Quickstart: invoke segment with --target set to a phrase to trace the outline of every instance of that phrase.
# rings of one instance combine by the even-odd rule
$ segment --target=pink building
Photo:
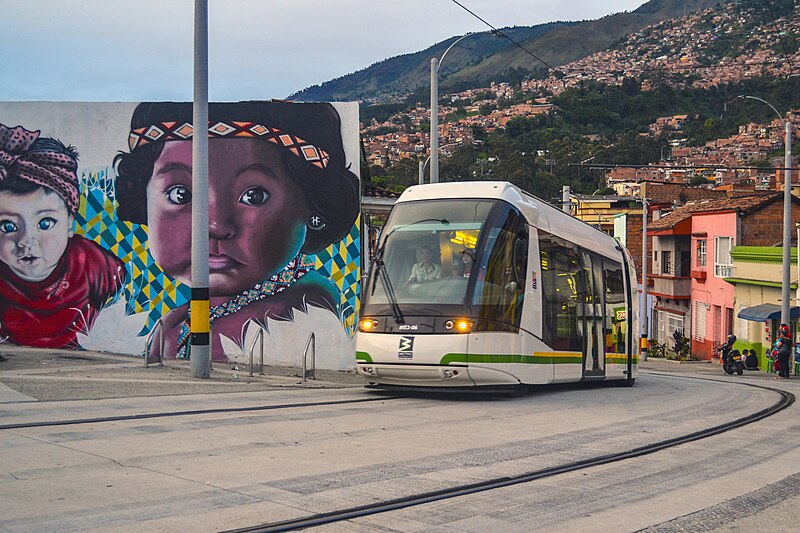
[[[740,214],[735,208],[724,211],[701,213],[692,215],[692,263],[694,272],[692,277],[690,299],[692,310],[692,353],[704,359],[710,359],[714,354],[714,350],[733,332],[734,316],[735,286],[724,279],[733,277],[733,262],[731,256],[731,249],[741,241],[740,228]]]

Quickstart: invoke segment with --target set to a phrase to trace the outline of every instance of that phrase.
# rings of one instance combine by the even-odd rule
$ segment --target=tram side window
[[[479,304],[479,317],[484,320],[484,327],[488,330],[508,331],[510,326],[517,329],[520,325],[523,303],[525,273],[527,266],[528,233],[526,221],[517,211],[509,206],[506,212],[499,217],[497,227],[491,229],[486,242],[486,252],[483,258],[484,265],[481,270],[485,272],[485,278],[477,280],[472,304]]]
[[[606,309],[605,315],[606,319],[605,329],[606,341],[606,353],[613,353],[626,354],[627,326],[628,322],[623,271],[622,265],[608,259],[603,259]]]
[[[540,230],[539,235],[541,261],[543,298],[543,338],[554,350],[569,351],[583,351],[582,338],[578,325],[578,306],[581,296],[584,292],[584,281],[582,277],[580,257],[577,246]]]

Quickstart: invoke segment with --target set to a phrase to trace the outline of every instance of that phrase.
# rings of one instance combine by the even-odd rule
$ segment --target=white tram
[[[506,182],[464,182],[410,186],[396,202],[385,226],[366,288],[356,340],[357,371],[375,385],[418,387],[479,387],[524,389],[526,385],[584,381],[618,380],[621,385],[632,385],[638,372],[636,275],[628,251],[608,235]]]

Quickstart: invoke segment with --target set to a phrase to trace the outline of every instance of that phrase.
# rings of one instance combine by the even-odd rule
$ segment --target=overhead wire
[[[493,34],[504,38],[528,54],[541,63],[551,71],[560,75],[559,77],[566,90],[566,85],[563,79],[564,73],[549,64],[541,58],[505,33],[491,24],[464,5],[457,0],[450,0],[483,23],[491,29]]]

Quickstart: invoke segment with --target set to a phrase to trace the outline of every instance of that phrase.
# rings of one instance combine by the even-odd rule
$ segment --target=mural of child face
[[[210,289],[213,296],[232,296],[245,290],[282,269],[299,251],[304,242],[309,211],[300,188],[290,176],[282,161],[282,150],[262,141],[247,139],[211,139],[209,143],[209,256]],[[170,141],[165,144],[147,188],[147,211],[150,252],[166,273],[185,283],[191,282],[191,210],[192,146],[190,141]]]
[[[67,247],[69,238],[73,236],[73,217],[69,212],[63,199],[53,191],[38,188],[31,192],[22,194],[0,191],[0,260],[10,267],[13,272],[23,280],[31,282],[43,281],[52,273]]]

